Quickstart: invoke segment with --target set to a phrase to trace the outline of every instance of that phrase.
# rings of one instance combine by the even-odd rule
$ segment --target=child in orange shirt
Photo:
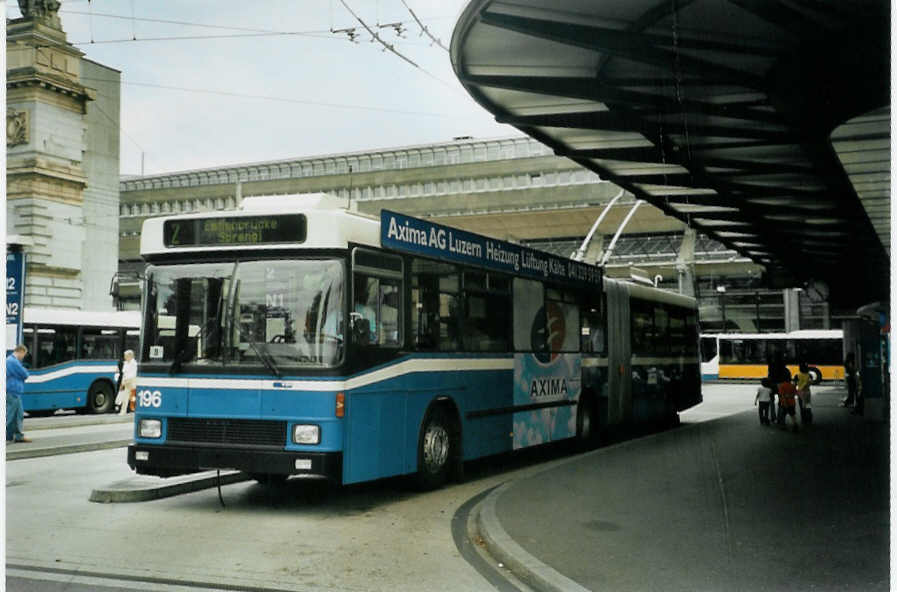
[[[785,381],[778,385],[779,402],[779,416],[782,427],[786,426],[786,416],[790,416],[792,421],[792,430],[796,432],[798,430],[796,414],[796,400],[797,390],[794,384],[789,381]]]

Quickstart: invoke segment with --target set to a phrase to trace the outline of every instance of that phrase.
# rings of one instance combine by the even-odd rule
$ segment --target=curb
[[[134,423],[134,414],[130,413],[123,416],[116,414],[92,415],[66,415],[47,417],[26,417],[24,420],[24,431],[29,431],[77,427],[97,425],[109,425],[129,423]]]
[[[540,561],[515,542],[500,524],[495,509],[497,500],[514,482],[508,482],[493,490],[481,503],[477,513],[476,524],[490,554],[503,563],[512,572],[524,581],[541,590],[552,592],[589,592],[589,590]]]
[[[219,481],[218,476],[211,472],[205,472],[198,475],[191,475],[172,483],[173,479],[164,479],[165,483],[153,484],[135,488],[133,483],[147,477],[138,477],[114,483],[106,488],[94,489],[89,496],[89,501],[97,503],[130,503],[155,500],[210,488],[216,487]],[[238,471],[229,471],[220,475],[220,484],[225,485],[251,480],[250,476]]]
[[[14,450],[10,450],[8,444],[6,450],[6,461],[18,460],[84,452],[117,448],[125,447],[133,441],[130,438],[125,440],[119,440],[87,443],[67,445],[48,448],[18,448]]]

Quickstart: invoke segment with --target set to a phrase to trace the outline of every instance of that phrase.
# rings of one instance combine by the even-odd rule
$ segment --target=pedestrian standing
[[[810,386],[812,379],[809,373],[809,366],[802,361],[799,365],[799,370],[796,376],[796,384],[799,406],[800,404],[800,413],[801,423],[808,425],[812,423],[811,395]]]
[[[23,434],[23,426],[24,412],[21,397],[24,393],[24,382],[30,375],[21,362],[27,353],[27,348],[21,344],[16,346],[6,361],[6,442],[32,442]]]
[[[759,418],[761,425],[770,425],[770,420],[769,414],[770,406],[770,402],[772,398],[772,390],[767,379],[763,379],[755,397],[755,405],[758,405]]]
[[[778,393],[778,385],[783,382],[791,380],[791,374],[784,361],[784,357],[781,351],[776,351],[768,364],[768,379],[770,387],[773,390],[771,404],[770,403],[772,423],[778,423],[783,420],[782,409],[782,399],[779,395],[778,409],[775,404],[775,397]]]
[[[845,380],[847,387],[847,397],[841,406],[850,407],[855,405],[857,397],[858,385],[858,376],[854,352],[849,352],[846,357],[844,362],[845,376]]]
[[[782,427],[787,427],[787,417],[791,416],[792,430],[796,432],[798,429],[796,414],[796,399],[797,389],[791,381],[786,381],[778,384],[779,404],[779,420]]]
[[[127,413],[129,409],[134,410],[131,406],[132,399],[136,400],[136,391],[137,363],[134,357],[134,353],[131,349],[124,351],[124,361],[122,367],[122,378],[119,392],[116,398],[116,402],[120,407],[119,414],[123,415]]]

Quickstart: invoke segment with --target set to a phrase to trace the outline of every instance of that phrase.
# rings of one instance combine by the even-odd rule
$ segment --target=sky
[[[520,135],[515,129],[498,123],[463,90],[453,72],[448,52],[423,34],[411,11],[444,46],[449,48],[453,29],[466,0],[193,0],[63,0],[59,14],[69,41],[85,52],[87,58],[122,71],[120,172],[124,175],[161,173],[250,162],[448,141],[457,136],[487,138]],[[413,66],[373,41],[349,9],[380,34],[381,38],[418,66]],[[21,17],[16,0],[6,1],[7,18]],[[349,41],[348,34],[330,31],[351,28],[360,36],[357,44]],[[394,27],[375,26],[399,22],[403,30],[399,38]]]

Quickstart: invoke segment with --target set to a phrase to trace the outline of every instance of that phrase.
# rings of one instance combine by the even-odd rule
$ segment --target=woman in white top
[[[124,362],[122,368],[122,377],[120,389],[116,399],[116,404],[120,405],[119,414],[126,414],[129,408],[129,404],[132,396],[136,397],[137,362],[134,358],[134,353],[131,349],[124,351]]]

